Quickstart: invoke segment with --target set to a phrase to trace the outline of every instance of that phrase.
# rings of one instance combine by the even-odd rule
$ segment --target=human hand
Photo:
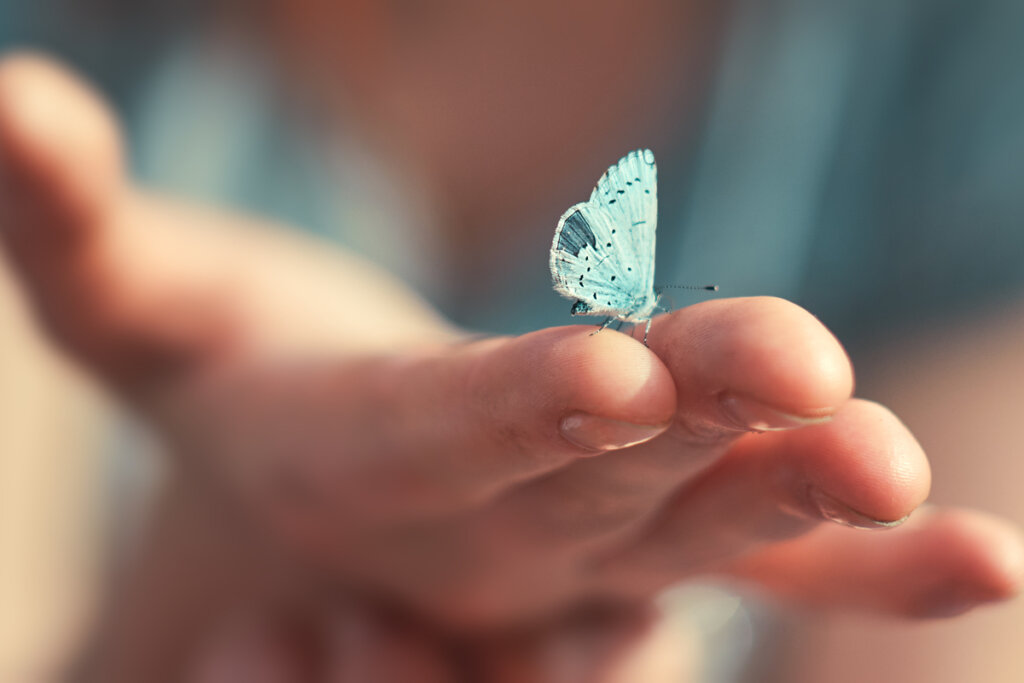
[[[41,319],[59,342],[158,427],[174,453],[175,479],[151,552],[146,590],[194,580],[199,587],[185,599],[204,604],[175,621],[176,629],[198,637],[225,613],[262,599],[309,606],[353,594],[396,604],[446,633],[463,635],[549,621],[586,605],[642,606],[662,587],[693,576],[741,577],[797,601],[917,615],[964,608],[1013,593],[1020,564],[1016,539],[997,522],[947,511],[918,526],[876,537],[838,527],[818,528],[823,519],[882,529],[904,519],[928,494],[928,463],[910,433],[884,407],[850,398],[853,378],[845,354],[831,335],[808,313],[777,299],[712,300],[656,319],[648,348],[624,335],[571,326],[517,337],[469,341],[390,279],[360,261],[316,247],[258,221],[160,200],[131,185],[121,174],[116,125],[92,94],[48,63],[16,57],[0,66],[0,157],[4,162],[3,238]],[[167,576],[167,563],[193,554],[208,560]],[[152,604],[129,622],[163,617]]]

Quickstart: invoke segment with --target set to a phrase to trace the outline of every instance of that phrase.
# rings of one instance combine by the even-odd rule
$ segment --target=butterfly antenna
[[[690,285],[667,285],[669,286],[654,287],[655,291],[659,293],[663,290],[668,289],[683,289],[707,291],[719,291],[719,285],[713,285],[700,286]]]
[[[675,302],[663,291],[667,289],[683,289],[703,291],[719,291],[718,285],[697,286],[691,285],[667,285],[669,286],[653,287],[659,299],[664,295],[670,301],[671,308],[659,305],[658,308],[667,312],[676,308]]]

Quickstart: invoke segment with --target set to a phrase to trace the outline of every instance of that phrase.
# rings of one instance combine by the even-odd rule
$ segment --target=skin
[[[653,634],[649,600],[664,586],[696,576],[750,582],[791,604],[914,616],[960,611],[1016,593],[1024,566],[1017,532],[996,518],[954,509],[904,520],[929,493],[929,465],[913,436],[886,407],[854,398],[850,363],[837,341],[809,313],[778,299],[715,300],[656,318],[648,348],[624,335],[575,327],[547,329],[517,338],[474,339],[451,326],[388,276],[360,260],[262,221],[154,196],[124,175],[118,124],[86,83],[44,58],[14,55],[0,64],[0,226],[9,257],[41,322],[57,342],[156,428],[167,445],[171,474],[137,557],[113,598],[82,672],[86,680],[302,680],[316,676],[343,681],[449,680],[468,671],[478,680],[622,680],[622,662]],[[638,126],[666,136],[679,120],[670,106],[637,108],[593,107],[587,92],[618,93],[601,101],[647,101],[663,88],[657,65],[706,46],[698,30],[680,42],[676,28],[707,18],[700,2],[681,15],[675,3],[649,2],[648,12],[621,12],[613,2],[589,9],[589,35],[575,50],[581,64],[601,64],[608,40],[644,40],[621,50],[648,79],[585,81],[603,70],[551,69],[553,55],[535,51],[541,81],[515,79],[518,66],[477,48],[520,41],[539,10],[524,2],[472,17],[478,32],[442,24],[420,46],[379,3],[351,3],[345,23],[324,20],[338,8],[312,1],[271,17],[284,60],[319,83],[315,64],[337,65],[365,132],[430,183],[453,255],[495,246],[472,225],[502,226],[490,207],[561,204],[578,176],[583,182],[624,148],[623,132]],[[524,90],[559,93],[560,107],[519,117]],[[500,92],[478,91],[470,64],[496,74]],[[447,114],[483,101],[496,105],[472,120]],[[700,81],[683,77],[679,100],[696,97]],[[567,7],[550,21],[575,25],[580,13]],[[551,168],[551,179],[520,171],[526,164]]]
[[[711,301],[656,318],[648,348],[625,335],[574,327],[548,329],[517,337],[469,341],[373,267],[260,222],[151,196],[124,177],[116,122],[83,82],[44,58],[10,56],[0,66],[0,150],[3,161],[2,239],[42,324],[62,346],[156,426],[168,444],[173,473],[148,536],[106,617],[85,672],[97,680],[228,680],[260,654],[269,680],[293,680],[331,669],[339,680],[399,680],[431,670],[440,681],[468,668],[485,681],[550,675],[550,643],[573,643],[585,665],[577,680],[608,679],[615,667],[596,653],[643,636],[645,604],[663,586],[693,576],[741,577],[792,601],[915,616],[949,609],[951,586],[958,610],[1008,597],[1019,588],[1023,557],[1015,531],[979,513],[948,510],[889,530],[923,502],[929,487],[928,463],[913,436],[887,408],[851,397],[853,376],[843,348],[811,315],[784,301],[766,298]],[[361,311],[333,294],[367,286]],[[585,627],[606,635],[606,641],[574,637]],[[875,530],[822,523],[826,518]]]

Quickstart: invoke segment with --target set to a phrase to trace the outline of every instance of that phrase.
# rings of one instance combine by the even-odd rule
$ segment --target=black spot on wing
[[[596,248],[596,237],[591,227],[581,212],[577,210],[565,219],[558,241],[558,249],[571,253],[576,257],[586,244]]]

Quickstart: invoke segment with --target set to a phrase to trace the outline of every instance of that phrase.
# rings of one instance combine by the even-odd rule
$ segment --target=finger
[[[123,188],[122,152],[119,132],[111,113],[100,98],[73,75],[42,55],[14,54],[0,59],[0,143],[4,152],[2,177],[8,197],[4,203],[5,218],[30,218],[32,223],[4,225],[17,245],[25,250],[25,256],[46,257],[48,253],[40,253],[47,242],[57,248],[82,239],[109,214]],[[48,221],[45,241],[35,234],[37,222]]]
[[[330,360],[241,370],[236,376],[219,376],[192,394],[190,415],[203,422],[186,431],[211,440],[183,447],[222,458],[223,474],[257,510],[289,526],[289,533],[309,533],[331,548],[338,547],[338,518],[359,518],[361,526],[424,519],[473,507],[515,484],[578,460],[647,440],[664,431],[675,408],[673,383],[663,364],[640,343],[620,334],[591,335],[589,329],[573,327],[544,330],[519,337],[489,340],[409,354],[344,361]],[[242,429],[217,429],[217,425],[243,425]]]
[[[667,364],[677,390],[677,410],[673,427],[665,435],[644,445],[591,461],[580,461],[554,475],[524,487],[502,502],[494,514],[502,542],[518,553],[523,548],[546,553],[565,552],[568,548],[589,552],[614,543],[649,518],[678,486],[715,461],[733,442],[751,430],[795,428],[827,419],[851,395],[852,379],[848,358],[836,340],[815,318],[797,306],[776,298],[718,300],[696,305],[658,320],[650,335],[651,347]]]
[[[0,236],[42,320],[63,344],[114,383],[138,385],[155,377],[181,370],[224,345],[226,335],[212,321],[211,300],[202,290],[214,279],[201,273],[172,231],[141,230],[140,226],[152,222],[123,176],[120,136],[116,122],[103,101],[74,75],[41,56],[15,55],[0,61],[0,194]]]
[[[819,528],[807,536],[767,548],[730,566],[727,573],[752,582],[789,602],[821,608],[847,608],[911,617],[954,616],[982,604],[1006,600],[1018,594],[1024,585],[1024,544],[1019,530],[1000,518],[965,509],[923,509],[902,527],[882,534],[867,534],[830,525]]]
[[[679,493],[641,540],[616,552],[599,573],[602,584],[641,595],[692,574],[707,572],[770,543],[806,534],[823,519],[864,528],[888,528],[901,522],[925,499],[931,481],[926,457],[908,430],[883,406],[856,399],[839,411],[832,422],[791,432],[748,436],[714,467]]]

